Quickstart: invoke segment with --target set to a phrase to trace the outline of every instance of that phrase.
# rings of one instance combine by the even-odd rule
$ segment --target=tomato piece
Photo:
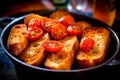
[[[83,29],[82,30],[82,25],[79,23],[75,23],[73,24],[68,26],[67,29],[68,33],[74,35],[80,35],[81,34]]]
[[[77,21],[79,22],[75,22],[81,24],[83,28],[83,30],[87,28],[91,27],[91,24],[86,21]]]
[[[41,18],[43,17],[38,14],[32,13],[30,14],[29,14],[24,18],[24,22],[28,27],[28,23],[29,23],[31,19],[36,18],[42,19]]]
[[[32,41],[36,40],[41,37],[43,33],[42,29],[41,29],[37,27],[32,27],[34,28],[29,28],[26,33],[26,37],[30,40]]]
[[[49,41],[45,41],[42,45],[45,49],[46,51],[51,52],[55,52],[59,51],[64,47],[62,43],[59,41],[51,40]]]
[[[69,16],[64,16],[60,18],[59,21],[59,22],[67,27],[68,26],[74,23],[75,23],[75,21],[73,17]]]
[[[51,32],[52,30],[52,26],[57,23],[57,22],[52,19],[44,18],[42,19],[43,21],[42,29],[47,32]]]
[[[33,20],[32,18],[28,24],[29,27],[41,27],[42,25],[42,20],[38,18],[33,18]]]
[[[52,31],[52,37],[57,40],[61,39],[67,35],[68,34],[67,29],[65,26],[59,23],[58,23],[54,25]]]
[[[95,41],[91,38],[86,38],[81,40],[80,49],[85,52],[86,52],[93,48],[93,47],[95,43]]]

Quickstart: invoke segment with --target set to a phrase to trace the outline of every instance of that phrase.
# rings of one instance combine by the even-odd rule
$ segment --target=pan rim
[[[118,44],[117,43],[117,48],[115,52],[112,57],[111,57],[106,61],[102,63],[95,66],[89,68],[77,69],[73,70],[75,69],[69,70],[54,70],[40,67],[36,67],[36,66],[29,65],[21,61],[8,52],[8,50],[4,47],[3,40],[3,36],[5,32],[8,28],[9,27],[16,22],[24,18],[26,15],[23,15],[23,16],[16,19],[9,23],[3,30],[1,34],[1,45],[3,49],[5,52],[5,54],[6,52],[9,57],[10,57],[14,60],[25,66],[38,70],[40,70],[50,72],[79,72],[91,70],[99,68],[104,66],[114,59],[117,55],[120,47],[120,43],[119,39],[117,35],[112,28],[111,28],[105,24],[107,29],[110,30],[116,39],[116,41]],[[77,14],[76,12],[75,14]],[[88,18],[90,18],[89,16]]]

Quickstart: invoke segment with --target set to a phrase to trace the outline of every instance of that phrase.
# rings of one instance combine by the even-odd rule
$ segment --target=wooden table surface
[[[38,10],[49,10],[47,9],[52,10],[55,8],[51,3],[50,1],[46,0],[20,0],[22,1],[10,0],[11,1],[6,0],[1,0],[0,3],[0,8],[1,12],[0,13],[0,17],[2,17],[12,15],[18,13],[26,12]],[[120,12],[119,5],[120,1],[116,3],[118,4],[116,14],[116,19],[120,19]],[[4,2],[2,3],[2,1],[4,1]],[[9,1],[7,2],[5,2],[6,1]],[[115,0],[117,1],[119,0]]]
[[[50,5],[47,1],[35,0],[29,0],[29,1],[15,2],[10,4],[8,3],[3,3],[6,4],[0,7],[2,11],[0,13],[0,17],[12,15],[18,13],[26,12],[38,10],[45,10],[54,8],[54,7]]]

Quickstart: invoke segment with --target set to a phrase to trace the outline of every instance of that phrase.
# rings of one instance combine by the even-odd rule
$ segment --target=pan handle
[[[13,17],[1,17],[0,20],[0,28],[2,29],[8,24],[15,19],[17,18]]]

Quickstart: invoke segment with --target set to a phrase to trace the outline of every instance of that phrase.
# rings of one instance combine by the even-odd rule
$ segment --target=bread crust
[[[78,66],[83,68],[84,67],[91,67],[96,65],[102,62],[104,59],[108,45],[109,41],[109,31],[107,29],[100,27],[93,27],[86,29],[83,33],[82,38],[80,43],[81,45],[82,40],[86,38],[92,38],[95,42],[95,43],[92,49],[86,52],[85,52],[81,50],[79,50],[77,56],[76,57],[78,65]]]
[[[66,37],[59,42],[62,42],[64,46],[64,48],[62,50],[55,53],[49,53],[49,54],[45,62],[45,67],[50,68],[48,69],[61,70],[70,70],[72,66],[72,65],[74,62],[74,58],[76,54],[77,49],[79,48],[79,44],[78,40],[76,36],[68,36]]]
[[[48,40],[50,40],[49,34],[47,33],[46,33],[41,36],[43,37],[41,37],[37,40],[29,43],[29,45],[27,47],[22,53],[19,57],[19,59],[26,63],[30,65],[39,66],[41,66],[44,60],[44,59],[46,56],[47,55],[45,50],[42,46],[42,43]]]
[[[31,19],[36,18],[41,19],[43,17],[39,15],[34,13],[30,13],[32,14],[28,14],[24,19],[24,25],[25,23],[28,27],[28,25]]]
[[[50,16],[51,19],[55,19],[55,20],[59,21],[60,18],[64,16],[69,16],[73,18],[71,14],[66,11],[65,11],[61,9],[58,10],[53,12]]]
[[[9,35],[7,43],[7,47],[11,54],[16,55],[14,56],[18,56],[27,46],[28,42],[28,40],[25,36],[25,34],[27,30],[27,26],[24,24],[18,24],[13,26]]]

